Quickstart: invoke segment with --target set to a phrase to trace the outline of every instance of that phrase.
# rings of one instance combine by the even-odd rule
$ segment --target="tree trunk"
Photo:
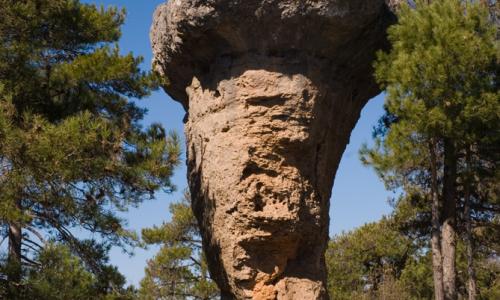
[[[431,172],[432,180],[431,185],[432,203],[432,223],[431,240],[432,258],[433,272],[434,292],[436,300],[444,300],[443,279],[443,263],[441,250],[440,221],[440,216],[439,212],[440,208],[438,191],[437,168],[436,147],[434,142],[429,143],[429,148],[431,160]]]
[[[470,203],[470,191],[471,179],[470,164],[471,156],[469,148],[466,155],[466,165],[467,171],[464,190],[464,220],[466,229],[465,236],[467,262],[468,284],[467,282],[468,296],[468,300],[476,300],[477,296],[477,291],[476,276],[474,268],[474,248],[472,236],[471,210]]]
[[[19,287],[21,283],[22,277],[22,246],[22,229],[19,223],[13,222],[8,225],[8,243],[7,274],[7,286],[6,295],[7,299],[20,299],[20,291]]]
[[[470,211],[470,202],[469,204],[470,199],[466,198],[465,201],[465,212],[466,232],[465,239],[467,251],[467,265],[468,281],[467,285],[468,293],[468,300],[476,300],[477,296],[477,291],[476,276],[474,268],[474,249],[472,235],[472,227],[470,217],[471,212]]]
[[[8,249],[8,262],[9,266],[8,281],[9,283],[13,283],[15,284],[21,282],[22,272],[21,264],[22,256],[22,228],[20,222],[10,222],[8,230],[8,242],[9,240]],[[16,204],[17,209],[21,212],[21,203],[18,201]]]
[[[456,279],[456,200],[456,183],[457,171],[456,150],[453,142],[448,139],[445,139],[444,144],[444,168],[443,191],[443,219],[441,248],[443,259],[443,286],[446,300],[457,300]]]
[[[10,223],[9,226],[9,242],[8,261],[11,268],[12,268],[8,278],[9,282],[19,283],[21,276],[21,251],[22,233],[21,226],[17,223]]]

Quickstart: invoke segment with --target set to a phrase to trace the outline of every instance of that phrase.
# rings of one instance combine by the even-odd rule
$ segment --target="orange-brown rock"
[[[371,64],[376,50],[385,46],[385,30],[393,17],[383,0],[282,0],[172,0],[158,8],[152,31],[155,69],[170,81],[165,90],[184,106],[187,112],[186,125],[188,176],[195,214],[200,225],[212,275],[221,289],[223,299],[327,299],[324,254],[328,239],[329,201],[334,178],[342,154],[362,108],[379,91],[372,78]]]

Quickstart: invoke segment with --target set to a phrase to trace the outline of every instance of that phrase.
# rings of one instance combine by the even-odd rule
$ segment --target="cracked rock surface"
[[[164,88],[176,100],[182,103],[187,112],[185,128],[187,141],[188,176],[194,211],[201,229],[212,275],[221,289],[223,299],[327,299],[324,254],[328,242],[329,203],[334,177],[343,152],[362,108],[379,91],[373,80],[371,66],[375,51],[385,47],[385,30],[394,18],[385,2],[381,0],[171,0],[157,9],[151,34],[155,68],[168,82]]]

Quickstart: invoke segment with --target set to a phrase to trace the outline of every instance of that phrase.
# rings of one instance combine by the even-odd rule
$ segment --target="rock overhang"
[[[386,48],[385,31],[390,23],[394,21],[394,16],[384,0],[184,0],[172,0],[158,7],[155,14],[151,37],[155,59],[153,63],[155,70],[169,82],[164,88],[173,98],[188,108],[188,98],[185,88],[190,85],[194,77],[200,77],[209,72],[218,62],[247,55],[301,59],[305,57],[317,58],[325,64],[326,71],[349,79],[369,82],[370,90],[365,97],[372,96],[377,92],[371,73],[371,66],[376,50]]]

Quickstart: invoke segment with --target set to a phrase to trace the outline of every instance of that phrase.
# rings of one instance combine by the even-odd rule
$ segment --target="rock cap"
[[[193,78],[210,71],[211,67],[219,57],[237,57],[249,53],[270,56],[284,56],[293,53],[326,59],[334,60],[336,64],[345,64],[348,69],[356,69],[352,62],[357,60],[359,65],[371,65],[370,61],[373,57],[360,57],[375,51],[366,51],[366,47],[380,49],[385,41],[380,40],[380,32],[374,34],[374,31],[386,31],[387,24],[395,20],[385,0],[171,0],[159,6],[155,12],[151,35],[154,56],[153,67],[170,82],[164,88],[173,98],[187,107],[188,98],[185,89],[191,82]]]

